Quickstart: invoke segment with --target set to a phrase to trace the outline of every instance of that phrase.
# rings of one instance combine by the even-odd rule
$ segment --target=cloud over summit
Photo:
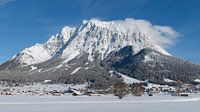
[[[150,21],[141,19],[126,18],[125,20],[120,20],[108,21],[102,21],[97,18],[89,20],[89,21],[93,22],[98,25],[103,26],[115,27],[116,30],[122,31],[126,33],[130,31],[140,31],[146,35],[147,37],[148,38],[152,40],[162,47],[165,48],[167,48],[174,45],[175,44],[177,39],[180,35],[179,33],[175,31],[172,27],[168,26],[153,25]],[[115,24],[112,24],[113,23]]]

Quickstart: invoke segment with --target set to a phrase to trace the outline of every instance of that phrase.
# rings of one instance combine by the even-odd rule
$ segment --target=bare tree
[[[144,88],[142,83],[134,83],[131,85],[131,89],[132,95],[137,96],[142,96],[144,94],[145,88]]]
[[[114,92],[115,96],[118,96],[120,100],[121,99],[127,94],[127,84],[125,82],[121,81],[117,82],[114,84]]]

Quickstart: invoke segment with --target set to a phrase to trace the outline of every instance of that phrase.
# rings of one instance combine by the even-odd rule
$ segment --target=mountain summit
[[[23,78],[27,81],[39,81],[49,79],[69,83],[83,83],[93,79],[104,81],[110,79],[110,71],[113,70],[138,79],[143,80],[147,79],[153,82],[162,83],[165,78],[176,80],[180,79],[184,81],[191,81],[199,77],[200,71],[200,66],[171,56],[164,48],[168,45],[172,44],[171,40],[178,36],[178,33],[174,31],[171,27],[165,26],[152,25],[149,21],[130,19],[111,21],[102,21],[95,19],[84,20],[80,26],[76,28],[64,27],[58,34],[51,36],[47,42],[43,44],[37,44],[29,48],[25,49],[0,66],[0,76],[4,78],[9,76],[7,74],[11,75],[15,80]]]
[[[22,51],[17,55],[13,57],[10,61],[14,60],[18,60],[22,64],[27,65],[36,64],[47,61],[55,56],[59,53],[62,57],[66,59],[66,62],[82,53],[88,53],[89,55],[88,60],[92,61],[95,53],[99,53],[101,55],[101,59],[104,59],[110,52],[118,50],[128,45],[133,46],[134,55],[144,48],[151,48],[156,50],[164,54],[169,55],[169,53],[162,48],[156,40],[154,36],[161,36],[165,34],[169,35],[168,32],[163,32],[159,29],[153,28],[154,26],[149,23],[144,23],[147,21],[141,20],[127,19],[123,21],[102,21],[93,19],[91,20],[84,20],[80,26],[80,27],[76,28],[64,27],[60,33],[56,35],[51,36],[47,42],[43,44],[37,44],[29,48],[27,48]]]

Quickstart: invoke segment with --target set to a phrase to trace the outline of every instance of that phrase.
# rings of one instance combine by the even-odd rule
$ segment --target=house
[[[165,87],[161,87],[161,91],[164,92],[171,92],[169,93],[174,92],[176,91],[176,88],[175,87],[167,86],[163,86]]]
[[[45,80],[41,83],[44,84],[48,84],[52,82],[52,80]]]
[[[73,91],[72,95],[75,96],[81,96],[83,94],[79,91]]]
[[[191,94],[189,93],[179,93],[179,96],[186,97],[187,97]]]
[[[148,88],[147,92],[152,94],[156,94],[160,93],[160,88],[154,87],[153,87],[149,89]]]
[[[64,91],[64,93],[70,93],[74,96],[79,96],[83,94],[83,90],[79,90],[74,88],[69,87],[67,91]]]

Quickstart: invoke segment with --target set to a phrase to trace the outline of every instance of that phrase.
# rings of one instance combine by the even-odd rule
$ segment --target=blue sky
[[[171,54],[177,57],[195,62],[200,64],[200,1],[198,0],[0,0],[0,63],[1,63],[8,59],[21,50],[27,47],[29,47],[37,43],[42,43],[46,41],[52,34],[58,33],[61,28],[66,25],[71,26],[78,26],[83,19],[99,18],[103,20],[115,20],[128,18],[143,19],[150,21],[154,24],[161,25],[165,25],[173,27],[175,31],[179,32],[181,35],[177,40],[175,45],[167,49]]]

